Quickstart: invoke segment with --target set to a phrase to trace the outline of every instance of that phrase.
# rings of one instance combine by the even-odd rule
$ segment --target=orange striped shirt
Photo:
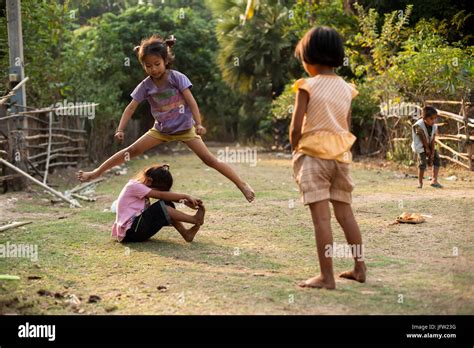
[[[350,148],[355,140],[355,138],[350,132],[348,125],[348,115],[351,107],[352,99],[358,95],[358,92],[354,85],[346,82],[340,76],[334,75],[317,75],[311,78],[303,79],[298,80],[293,87],[295,91],[299,89],[304,90],[309,94],[309,99],[306,112],[304,116],[302,128],[302,138],[296,151],[316,157],[327,159],[335,159],[342,162],[350,162],[352,158],[350,154]]]

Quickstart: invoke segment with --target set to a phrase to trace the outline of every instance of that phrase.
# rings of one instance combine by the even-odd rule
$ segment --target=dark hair
[[[437,109],[432,106],[425,106],[422,111],[422,116],[423,118],[427,118],[438,114]]]
[[[135,47],[134,50],[136,53],[141,64],[143,64],[144,58],[148,55],[154,55],[161,56],[166,63],[166,68],[169,69],[171,68],[174,60],[174,55],[171,50],[171,47],[175,44],[176,40],[174,35],[169,36],[165,41],[160,35],[156,34],[152,36],[141,41],[140,45]]]
[[[173,184],[173,178],[169,170],[169,164],[164,164],[162,165],[156,165],[148,167],[144,169],[137,174],[134,179],[144,184],[148,178],[152,180],[149,186],[158,190],[163,191],[169,191]]]
[[[311,65],[318,64],[334,67],[338,67],[343,64],[344,54],[343,40],[337,31],[331,27],[321,26],[309,30],[298,43],[295,49],[295,57],[301,61]]]

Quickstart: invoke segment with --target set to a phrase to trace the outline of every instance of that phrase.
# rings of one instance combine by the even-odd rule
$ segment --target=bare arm
[[[415,126],[415,132],[420,138],[422,142],[426,154],[428,157],[431,153],[430,149],[431,149],[425,136],[425,134],[422,129],[418,126]]]
[[[435,142],[436,136],[436,132],[433,136],[432,143],[431,141],[430,148],[432,156],[434,156]]]
[[[347,118],[348,129],[350,133],[351,130],[352,120],[352,108],[350,108],[349,111]]]
[[[303,119],[306,112],[309,96],[307,92],[302,90],[298,90],[297,92],[294,111],[292,116],[292,120],[290,126],[289,133],[290,143],[293,151],[296,149],[302,133],[302,129]]]
[[[139,104],[136,100],[133,99],[127,106],[124,111],[121,117],[121,119],[117,130],[124,130],[128,122],[133,115],[135,111]]]
[[[196,126],[201,125],[201,121],[202,123],[200,112],[197,103],[194,98],[189,88],[187,88],[182,92],[186,102],[189,107],[190,107]]]
[[[191,208],[195,209],[202,204],[202,200],[198,198],[193,197],[187,194],[177,193],[167,191],[151,190],[149,194],[145,197],[159,199],[167,201],[179,202],[184,200],[185,205]]]
[[[179,202],[181,200],[190,198],[189,197],[189,195],[184,194],[165,191],[153,190],[152,189],[148,195],[147,193],[147,197],[150,198],[161,199],[167,201]]]
[[[430,163],[432,164],[434,159],[435,151],[435,146],[436,132],[433,136],[433,138],[430,144]]]
[[[115,137],[119,142],[123,141],[124,137],[124,130],[128,122],[132,116],[139,104],[136,100],[133,99],[127,106],[124,111],[116,131],[115,133]]]

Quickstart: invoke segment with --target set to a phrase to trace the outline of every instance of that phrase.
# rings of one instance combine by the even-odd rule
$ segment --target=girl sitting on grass
[[[129,180],[118,197],[117,204],[116,220],[112,229],[112,237],[122,242],[141,242],[150,238],[165,226],[173,225],[187,242],[191,242],[194,238],[200,227],[204,222],[205,209],[201,200],[186,194],[169,192],[174,182],[168,164],[152,166],[144,169],[133,179]],[[190,208],[197,209],[196,215],[189,215],[175,209],[173,202],[181,201]],[[182,222],[195,225],[187,229]],[[150,205],[150,198],[159,199],[154,203]]]
[[[254,200],[255,194],[252,188],[238,176],[230,166],[218,160],[208,149],[202,140],[200,135],[204,135],[206,130],[201,123],[201,118],[198,106],[191,92],[192,84],[186,75],[171,69],[174,57],[170,49],[175,43],[174,38],[163,40],[159,35],[155,35],[142,41],[140,46],[135,47],[138,58],[148,76],[135,89],[131,94],[132,100],[124,111],[114,137],[121,142],[124,138],[125,127],[140,103],[145,99],[149,102],[152,114],[156,121],[154,127],[128,147],[116,153],[93,171],[87,172],[79,171],[77,175],[80,182],[88,181],[98,177],[111,168],[122,163],[129,158],[135,157],[156,146],[161,143],[175,141],[183,142],[207,165],[217,170],[235,184],[250,203]]]
[[[305,280],[300,286],[305,287],[334,289],[336,285],[333,272],[332,253],[334,247],[330,221],[331,217],[329,202],[333,205],[335,217],[343,229],[347,241],[353,250],[363,251],[361,235],[351,207],[351,195],[354,185],[349,173],[349,164],[351,160],[350,150],[355,138],[350,132],[351,108],[351,101],[358,93],[354,86],[347,83],[334,72],[334,68],[342,65],[344,57],[344,50],[341,37],[334,29],[327,27],[317,27],[307,32],[296,47],[295,55],[302,63],[305,70],[312,77],[295,82],[296,98],[295,107],[290,127],[290,140],[293,151],[293,163],[294,175],[301,192],[304,204],[309,206],[314,226],[321,275]],[[339,276],[365,283],[366,269],[362,255],[353,254],[355,265],[353,270],[343,273]]]

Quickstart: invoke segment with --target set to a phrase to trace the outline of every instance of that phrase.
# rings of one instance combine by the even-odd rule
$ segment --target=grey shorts
[[[418,154],[418,167],[423,170],[425,170],[427,167],[427,157],[425,152],[423,152]],[[438,153],[436,149],[434,153],[433,166],[436,167],[440,167],[440,158]]]

